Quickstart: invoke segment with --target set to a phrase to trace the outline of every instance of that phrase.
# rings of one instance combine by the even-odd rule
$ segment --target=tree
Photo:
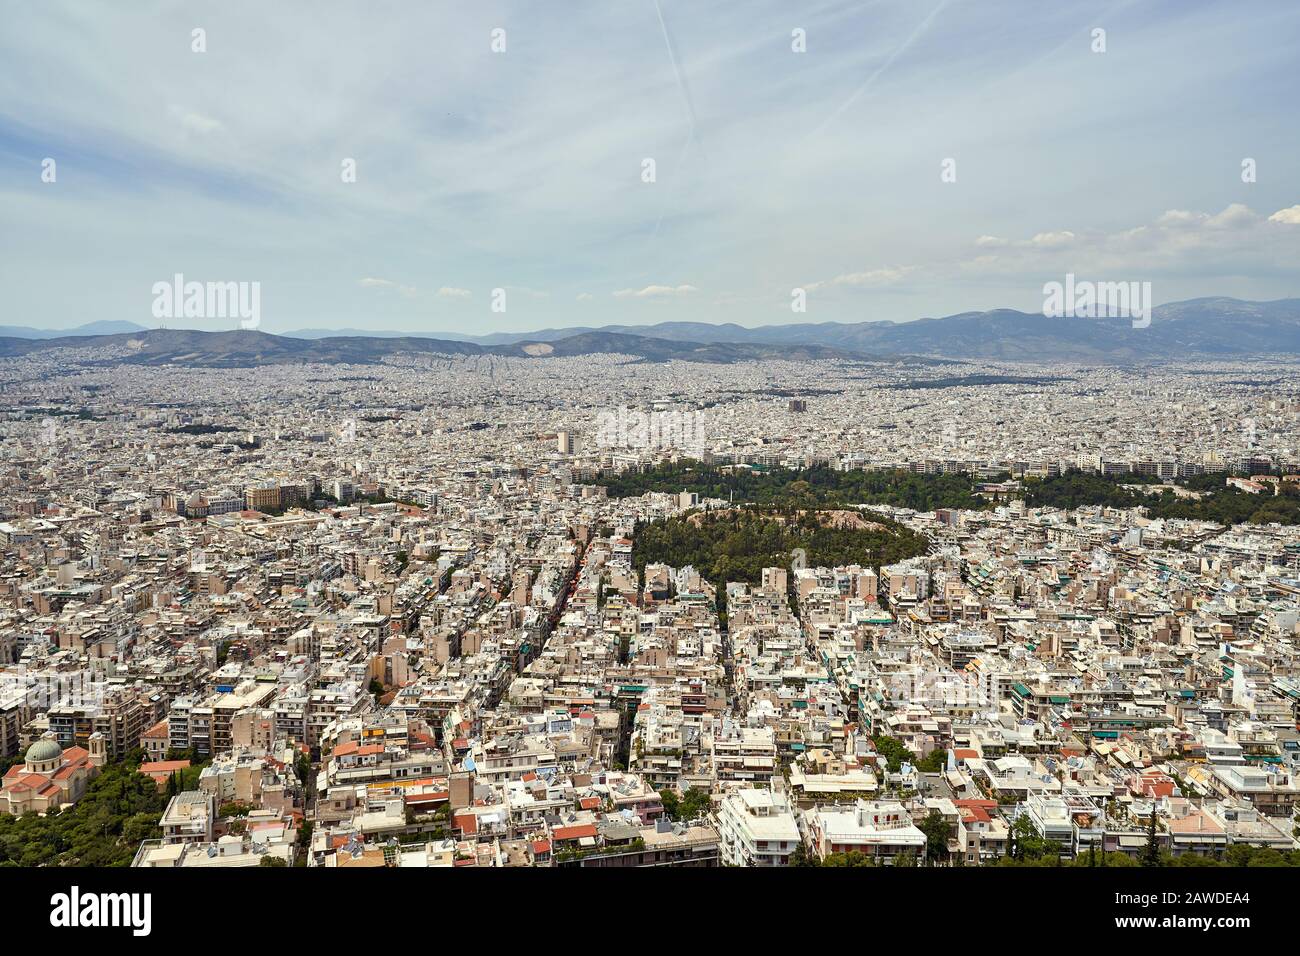
[[[1010,829],[1011,845],[1008,857],[1003,861],[1004,865],[1045,865],[1056,866],[1060,865],[1060,844],[1054,840],[1046,840],[1034,827],[1027,815],[1022,814],[1013,821]]]
[[[1030,843],[1037,835],[1026,816],[1022,815],[1015,818],[1010,829],[1010,849],[1009,856],[1016,860],[1024,860],[1027,854]]]
[[[1246,866],[1251,867],[1283,867],[1295,864],[1288,864],[1287,860],[1277,849],[1260,847],[1251,857]]]
[[[888,772],[897,773],[904,762],[914,763],[914,755],[896,738],[885,735],[877,735],[871,739],[878,752],[886,759]]]
[[[1156,811],[1153,803],[1150,816],[1147,839],[1141,858],[1141,865],[1148,867],[1157,867],[1161,865],[1161,858],[1157,826]]]
[[[124,760],[105,765],[77,804],[56,814],[39,815],[33,812],[17,818],[0,813],[0,864],[27,866],[72,865],[94,867],[129,865],[142,840],[157,837],[157,824],[167,800],[152,778],[139,773],[138,763]]]
[[[852,851],[828,854],[826,858],[820,865],[825,867],[838,868],[871,867],[875,865],[873,858],[858,849]]]
[[[947,750],[939,747],[925,757],[915,762],[916,770],[926,773],[937,773],[943,771],[947,764]]]
[[[1079,857],[1070,864],[1075,867],[1092,866],[1125,867],[1136,867],[1140,865],[1136,860],[1122,852],[1096,852],[1095,847],[1091,848],[1087,857]]]
[[[789,856],[787,865],[793,867],[814,867],[819,865],[818,861],[816,857],[808,853],[804,844],[801,840],[796,846]]]
[[[936,810],[932,809],[919,825],[919,829],[925,834],[926,838],[925,858],[928,865],[932,865],[945,859],[948,855],[948,843],[952,835],[952,825]]]
[[[307,857],[310,852],[313,829],[313,823],[305,818],[299,827],[297,835],[297,851],[295,865],[305,867],[308,861]]]
[[[286,861],[278,857],[268,855],[262,857],[259,863],[259,867],[287,867]]]
[[[710,806],[710,796],[708,792],[696,787],[691,787],[679,796],[675,790],[667,789],[660,792],[661,800],[666,814],[674,821],[690,821],[703,816]]]
[[[147,812],[141,812],[132,815],[122,823],[122,838],[125,843],[137,846],[147,840],[159,838],[162,834],[159,824],[159,818],[158,814]]]

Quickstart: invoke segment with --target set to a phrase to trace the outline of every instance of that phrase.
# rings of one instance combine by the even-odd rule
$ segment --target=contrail
[[[660,23],[662,33],[680,92],[688,115],[690,127],[690,137],[688,144],[693,139],[703,152],[703,146],[698,137],[696,116],[688,85],[679,65],[672,40],[658,0],[654,0],[655,9]]]
[[[678,166],[680,167],[692,143],[699,148],[701,155],[705,155],[703,144],[699,138],[695,112],[688,85],[678,62],[673,42],[660,6],[659,0],[654,0],[654,4],[667,50],[681,96],[688,116],[689,126],[688,136],[682,146],[678,159]],[[656,239],[666,213],[661,209],[650,238]]]
[[[926,29],[947,4],[948,0],[939,0],[938,4],[921,22],[907,39],[888,57],[886,61],[871,74],[866,81],[853,92],[844,103],[814,130],[812,136],[820,133],[846,110],[865,92],[874,84],[875,80],[887,70],[913,43]]]
[[[1034,59],[1020,65],[1010,73],[994,82],[1001,83],[1014,79],[1045,61],[1054,59],[1058,53],[1067,47],[1079,43],[1079,37],[1073,31],[1064,37],[1056,46]],[[1087,23],[1081,24],[1080,29],[1084,30],[1088,26],[1100,24],[1122,9],[1132,5],[1135,0],[1117,0],[1103,14],[1091,16]]]

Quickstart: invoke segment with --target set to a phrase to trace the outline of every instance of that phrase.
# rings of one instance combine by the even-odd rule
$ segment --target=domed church
[[[97,731],[88,739],[89,749],[76,746],[63,749],[52,733],[48,732],[30,746],[22,763],[11,767],[0,782],[0,812],[19,815],[29,811],[43,813],[54,807],[70,806],[80,800],[90,782],[97,775],[106,758],[105,740]]]

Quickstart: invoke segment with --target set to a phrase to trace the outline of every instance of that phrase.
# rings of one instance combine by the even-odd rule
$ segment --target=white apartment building
[[[717,816],[721,841],[722,860],[726,865],[743,866],[784,866],[801,838],[790,804],[784,796],[767,789],[743,788],[732,792],[722,801]]]
[[[926,836],[913,822],[907,809],[898,801],[874,801],[858,800],[851,806],[819,807],[805,812],[809,843],[820,860],[831,854],[857,851],[876,858],[878,862],[891,864],[899,856],[907,852],[918,858],[925,854]]]
[[[1051,795],[1040,793],[1030,793],[1021,809],[1028,817],[1035,830],[1042,835],[1044,839],[1056,841],[1060,846],[1062,856],[1072,856],[1074,851],[1075,833],[1073,821],[1067,803],[1058,795]]]
[[[216,794],[198,791],[184,791],[171,799],[160,820],[159,825],[162,831],[162,843],[166,845],[196,843],[210,843],[214,837],[214,825],[217,815]]]

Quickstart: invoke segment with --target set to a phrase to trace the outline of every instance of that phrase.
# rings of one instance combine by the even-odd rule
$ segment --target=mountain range
[[[551,341],[493,345],[419,337],[340,336],[312,339],[278,335],[252,330],[211,332],[185,329],[154,329],[130,333],[43,338],[0,337],[0,357],[23,355],[65,348],[113,350],[91,361],[146,365],[181,365],[197,367],[247,367],[288,364],[372,364],[397,353],[436,356],[496,356],[526,358],[618,354],[653,362],[676,360],[712,363],[727,363],[777,358],[798,361],[839,358],[866,358],[823,346],[787,346],[756,343],[706,343],[673,341],[644,336],[589,331]]]
[[[36,339],[44,339],[77,336],[103,335],[144,331],[146,327],[129,321],[111,320],[93,322],[67,329],[42,329],[23,326],[0,326],[0,338],[9,337]]]
[[[986,360],[1035,363],[1068,362],[1116,364],[1271,355],[1300,356],[1300,299],[1254,302],[1228,298],[1202,298],[1156,306],[1149,327],[1135,328],[1130,320],[1117,318],[1053,318],[1007,309],[965,313],[906,322],[800,323],[754,327],[698,322],[667,322],[645,326],[574,327],[478,336],[437,332],[438,337],[399,332],[307,329],[280,335],[248,330],[215,332],[181,329],[149,329],[126,322],[100,322],[65,331],[0,326],[0,357],[64,347],[124,347],[115,360],[139,364],[181,364],[219,367],[312,362],[366,364],[398,352],[444,355],[559,356],[616,353],[654,362],[677,360],[720,363],[778,358],[799,361],[830,358],[863,361],[925,358],[932,360]]]

